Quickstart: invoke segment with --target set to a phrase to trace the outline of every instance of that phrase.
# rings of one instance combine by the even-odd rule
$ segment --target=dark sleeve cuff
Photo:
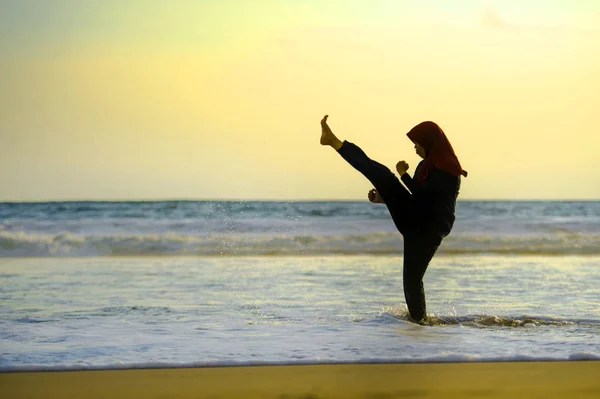
[[[418,191],[421,189],[420,185],[414,181],[414,180],[408,173],[404,173],[401,177],[402,182],[404,183],[413,196]]]

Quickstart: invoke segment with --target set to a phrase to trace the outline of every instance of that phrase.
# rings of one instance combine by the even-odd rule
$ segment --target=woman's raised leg
[[[336,150],[345,160],[368,179],[373,185],[379,193],[386,205],[398,230],[403,234],[411,229],[414,217],[412,196],[395,175],[385,166],[369,158],[364,151],[354,144],[347,141],[342,141],[338,139],[328,126],[327,122],[328,114],[321,121],[322,133],[320,141],[321,144],[330,146]]]
[[[344,141],[341,146],[337,151],[346,161],[369,180],[378,192],[385,203],[396,226],[402,234],[410,230],[414,223],[413,200],[411,195],[389,168],[369,158],[362,149],[350,142]]]

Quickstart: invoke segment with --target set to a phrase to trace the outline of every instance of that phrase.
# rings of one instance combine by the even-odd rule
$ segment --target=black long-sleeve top
[[[460,188],[461,180],[460,176],[454,176],[438,169],[433,169],[422,185],[405,173],[401,177],[401,179],[412,194],[414,199],[416,210],[424,222],[428,224],[443,238],[449,234],[453,226],[455,219],[455,213],[456,201]],[[424,161],[420,162],[415,171],[414,176],[416,177],[419,169]]]

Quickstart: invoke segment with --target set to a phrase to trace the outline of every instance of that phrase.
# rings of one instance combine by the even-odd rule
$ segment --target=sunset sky
[[[422,120],[434,120],[444,129],[469,177],[463,180],[460,199],[600,199],[600,1],[566,0],[477,1],[449,0],[410,1],[394,0],[205,0],[191,1],[125,0],[0,0],[0,201],[191,199],[365,199],[371,185],[332,150],[319,145],[321,117],[328,113],[331,129],[340,137],[360,145],[369,155],[393,169],[398,160],[407,160],[412,174],[419,159],[405,133]]]

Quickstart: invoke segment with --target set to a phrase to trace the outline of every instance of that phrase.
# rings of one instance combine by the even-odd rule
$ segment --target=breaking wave
[[[113,256],[171,255],[194,256],[301,255],[340,255],[345,254],[394,255],[403,253],[403,242],[400,234],[387,232],[375,233],[338,235],[312,234],[273,234],[221,235],[213,234],[201,235],[174,233],[89,235],[69,233],[48,234],[0,231],[0,257]],[[508,254],[531,255],[600,255],[600,234],[565,233],[542,236],[502,236],[467,234],[453,234],[446,238],[438,250],[438,254]]]

